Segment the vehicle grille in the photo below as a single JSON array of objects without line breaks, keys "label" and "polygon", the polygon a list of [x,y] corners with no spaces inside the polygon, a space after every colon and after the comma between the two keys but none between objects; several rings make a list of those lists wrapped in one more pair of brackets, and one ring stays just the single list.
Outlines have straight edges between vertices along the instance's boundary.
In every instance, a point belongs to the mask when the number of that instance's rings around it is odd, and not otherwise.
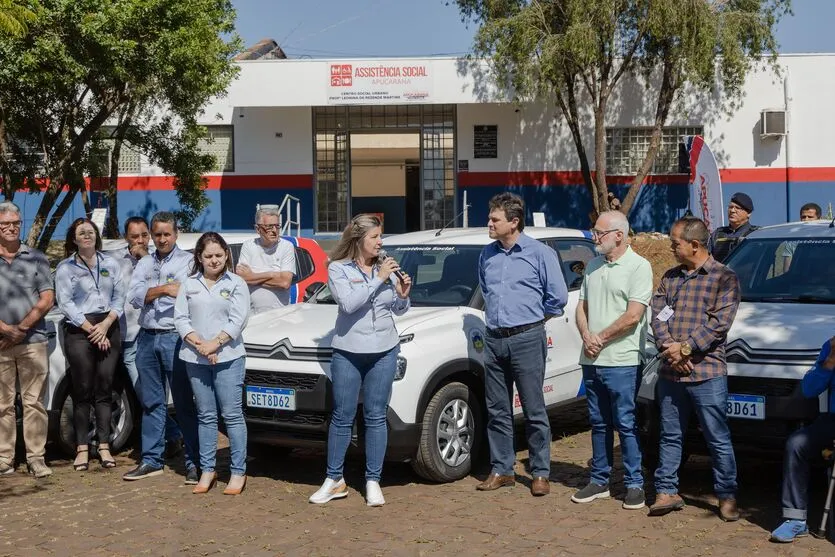
[{"label": "vehicle grille", "polygon": [[778,396],[782,397],[791,396],[794,392],[800,382],[792,379],[762,378],[753,377],[728,376],[728,392],[734,394],[747,394],[767,396]]},{"label": "vehicle grille", "polygon": [[262,420],[268,420],[280,424],[308,425],[315,426],[319,426],[324,424],[328,421],[329,414],[324,412],[304,411],[281,411],[269,409],[253,408],[247,408],[245,412],[247,418],[252,418]]},{"label": "vehicle grille", "polygon": [[247,357],[284,360],[314,361],[319,362],[329,362],[332,356],[332,349],[328,348],[310,347],[294,347],[288,339],[284,338],[269,347],[259,345],[245,344],[245,348]]},{"label": "vehicle grille", "polygon": [[320,377],[319,375],[287,373],[257,370],[247,370],[246,373],[245,383],[260,386],[287,388],[291,388],[300,391],[311,391],[315,389]]},{"label": "vehicle grille", "polygon": [[726,346],[726,359],[728,363],[747,364],[755,364],[798,365],[810,368],[814,363],[818,354],[818,349],[782,349],[778,348],[764,349],[752,349],[743,339],[737,339]]}]

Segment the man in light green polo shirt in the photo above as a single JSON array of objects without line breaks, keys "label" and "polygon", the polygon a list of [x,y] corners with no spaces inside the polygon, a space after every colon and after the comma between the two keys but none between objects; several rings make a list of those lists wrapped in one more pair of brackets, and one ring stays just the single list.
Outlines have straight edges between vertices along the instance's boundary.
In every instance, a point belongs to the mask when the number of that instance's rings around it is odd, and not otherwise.
[{"label": "man in light green polo shirt", "polygon": [[628,236],[629,224],[625,215],[618,211],[609,211],[599,215],[592,233],[599,256],[588,263],[580,293],[580,303],[576,312],[576,321],[583,340],[583,353],[580,360],[582,367],[591,425],[593,454],[589,484],[573,495],[572,502],[587,503],[610,496],[609,483],[613,460],[614,430],[619,434],[625,472],[624,483],[627,489],[623,504],[624,509],[640,509],[646,506],[635,412],[637,390],[640,380],[638,369],[647,331],[647,310],[653,290],[653,277],[650,263],[631,249]]}]

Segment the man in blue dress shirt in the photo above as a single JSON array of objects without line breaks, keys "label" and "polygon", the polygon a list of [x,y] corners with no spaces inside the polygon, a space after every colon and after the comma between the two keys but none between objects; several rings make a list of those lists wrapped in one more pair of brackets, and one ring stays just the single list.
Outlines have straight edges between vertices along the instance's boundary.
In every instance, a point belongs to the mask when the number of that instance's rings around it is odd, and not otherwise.
[{"label": "man in blue dress shirt", "polygon": [[138,466],[123,476],[124,481],[139,480],[163,473],[167,406],[165,383],[166,377],[170,386],[178,423],[182,431],[185,447],[186,484],[197,484],[199,477],[197,466],[198,458],[197,423],[193,395],[184,364],[179,357],[181,339],[175,328],[174,319],[175,300],[181,284],[185,282],[192,270],[193,256],[176,245],[178,230],[175,216],[169,212],[158,212],[151,220],[151,232],[156,249],[153,254],[146,255],[136,264],[126,300],[140,310],[136,362],[139,373],[140,398],[143,409],[141,432],[141,460]]},{"label": "man in blue dress shirt", "polygon": [[523,234],[525,211],[523,199],[513,194],[503,193],[493,197],[489,204],[489,236],[496,241],[484,247],[479,260],[479,280],[485,302],[485,388],[488,420],[487,431],[492,469],[488,478],[477,486],[477,490],[490,491],[515,484],[514,466],[515,456],[513,433],[513,385],[516,384],[524,414],[532,478],[531,492],[535,497],[549,494],[550,454],[550,426],[545,405],[543,390],[547,344],[544,322],[551,317],[561,315],[567,300],[567,288],[555,252],[544,244]]}]

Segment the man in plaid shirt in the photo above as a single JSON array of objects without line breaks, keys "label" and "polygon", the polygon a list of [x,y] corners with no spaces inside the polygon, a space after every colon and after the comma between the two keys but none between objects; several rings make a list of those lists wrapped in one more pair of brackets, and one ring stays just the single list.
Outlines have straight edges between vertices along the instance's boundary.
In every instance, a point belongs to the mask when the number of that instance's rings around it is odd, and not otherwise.
[{"label": "man in plaid shirt", "polygon": [[712,457],[714,488],[719,500],[719,515],[726,521],[738,520],[739,516],[735,497],[737,489],[737,469],[727,421],[727,370],[725,356],[726,335],[734,320],[740,299],[739,283],[736,274],[709,255],[707,248],[709,233],[703,221],[695,218],[684,218],[674,223],[670,235],[672,252],[680,265],[667,271],[651,301],[652,315],[651,325],[662,362],[658,384],[661,431],[658,468],[655,473],[656,503],[650,507],[650,516],[660,516],[684,507],[684,502],[678,494],[678,470],[681,459],[683,441],[691,412],[695,411],[698,418]]}]

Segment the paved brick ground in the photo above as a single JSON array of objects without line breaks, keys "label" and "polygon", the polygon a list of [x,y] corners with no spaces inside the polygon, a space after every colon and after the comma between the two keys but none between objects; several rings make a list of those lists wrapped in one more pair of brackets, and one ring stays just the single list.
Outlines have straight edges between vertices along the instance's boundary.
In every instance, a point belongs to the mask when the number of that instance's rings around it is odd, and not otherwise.
[{"label": "paved brick ground", "polygon": [[[586,483],[586,463],[591,453],[582,407],[562,411],[555,421],[551,496],[532,499],[527,489],[525,451],[518,453],[520,482],[514,488],[479,494],[473,488],[485,470],[453,484],[435,485],[421,482],[406,465],[387,465],[384,475],[385,508],[367,509],[361,494],[363,464],[354,458],[346,472],[352,492],[347,499],[322,506],[309,505],[306,500],[322,479],[325,463],[322,454],[258,450],[251,461],[248,488],[241,497],[226,497],[220,492],[228,475],[221,475],[221,485],[205,496],[193,496],[174,469],[159,477],[134,483],[123,482],[119,476],[134,462],[130,455],[119,456],[119,468],[106,472],[93,465],[88,473],[73,473],[69,460],[54,461],[55,476],[39,482],[22,473],[0,478],[0,555],[409,555],[567,555],[750,556],[754,555],[835,556],[835,544],[807,537],[788,547],[768,543],[767,534],[779,518],[780,463],[740,460],[742,521],[726,525],[715,516],[709,461],[696,457],[682,471],[682,492],[689,504],[683,511],[653,520],[645,516],[645,511],[623,511],[620,506],[623,489],[618,470],[614,485],[615,499],[579,506],[568,501],[574,489]],[[814,509],[822,509],[823,477],[815,485]],[[228,463],[228,454],[223,454],[221,464]]]}]

